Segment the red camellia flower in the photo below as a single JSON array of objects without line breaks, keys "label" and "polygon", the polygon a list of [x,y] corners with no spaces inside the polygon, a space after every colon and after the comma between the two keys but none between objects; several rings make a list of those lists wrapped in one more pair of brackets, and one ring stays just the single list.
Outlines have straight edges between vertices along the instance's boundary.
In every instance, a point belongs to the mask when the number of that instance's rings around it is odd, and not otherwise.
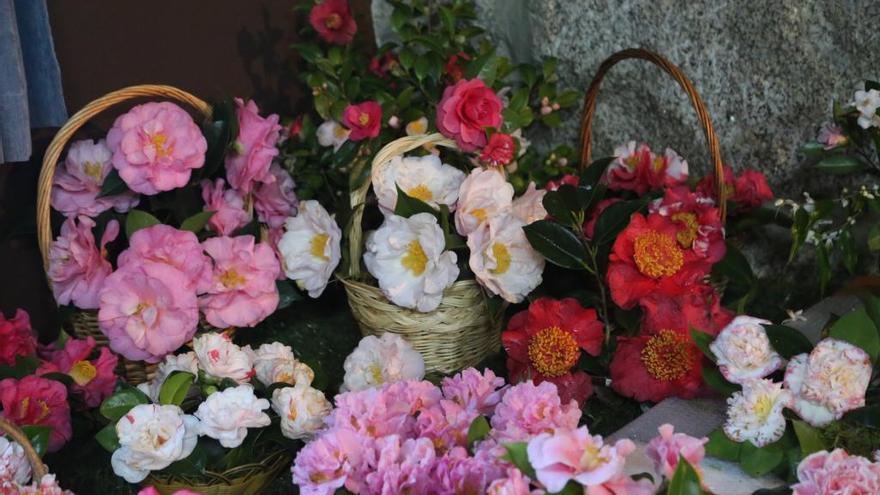
[{"label": "red camellia flower", "polygon": [[351,132],[348,138],[353,141],[358,141],[368,138],[374,138],[378,136],[380,129],[382,117],[382,110],[380,104],[374,101],[367,101],[357,104],[351,104],[346,107],[343,113],[343,123]]},{"label": "red camellia flower", "polygon": [[310,24],[318,33],[323,40],[329,43],[343,45],[350,43],[357,31],[357,26],[350,10],[348,0],[323,0],[312,8],[309,16]]},{"label": "red camellia flower", "polygon": [[615,160],[609,165],[603,179],[611,190],[630,190],[642,195],[649,191],[670,187],[674,187],[684,184],[688,177],[688,163],[672,149],[667,148],[663,155],[656,155],[646,143],[638,144],[633,140],[615,149]]},{"label": "red camellia flower", "polygon": [[503,105],[501,100],[492,89],[486,86],[483,81],[478,79],[466,80],[462,79],[452,86],[446,88],[437,109],[436,123],[439,131],[445,136],[455,140],[460,149],[467,152],[472,152],[484,147],[487,143],[486,128],[499,128],[503,121],[502,113]]},{"label": "red camellia flower", "polygon": [[689,337],[673,330],[662,330],[656,334],[631,337],[621,337],[617,339],[617,347],[610,366],[611,385],[613,389],[622,395],[640,401],[658,402],[669,397],[692,398],[700,392],[702,387],[702,354]]},{"label": "red camellia flower", "polygon": [[373,74],[382,79],[387,78],[390,70],[399,62],[393,52],[387,52],[382,55],[375,56],[370,60],[369,69]]},{"label": "red camellia flower", "polygon": [[27,312],[21,309],[17,309],[15,315],[12,319],[7,319],[0,311],[0,364],[8,366],[14,366],[16,361],[16,356],[32,356],[36,351],[36,340],[32,331]]},{"label": "red camellia flower", "polygon": [[464,52],[460,52],[456,54],[450,55],[443,69],[444,74],[447,74],[451,78],[453,82],[457,82],[463,78],[464,73],[464,69],[462,66],[461,61],[471,61],[471,56]]},{"label": "red camellia flower", "polygon": [[288,134],[289,138],[294,138],[299,137],[302,131],[303,123],[303,117],[304,116],[300,115],[290,124],[288,130]]},{"label": "red camellia flower", "polygon": [[65,343],[64,349],[53,353],[50,362],[43,363],[37,371],[38,375],[49,373],[65,373],[73,380],[72,390],[83,398],[85,406],[89,408],[97,407],[107,397],[112,394],[117,378],[114,370],[118,362],[118,357],[111,352],[108,347],[101,347],[97,358],[90,359],[92,353],[96,347],[96,342],[91,336],[84,340],[70,339]]},{"label": "red camellia flower", "polygon": [[641,299],[651,294],[659,294],[671,296],[683,293],[688,287],[697,282],[707,274],[710,266],[690,249],[683,249],[677,240],[678,226],[669,219],[658,214],[649,214],[647,218],[636,212],[631,218],[629,225],[618,235],[609,258],[609,265],[606,278],[611,291],[612,300],[623,309],[630,309]]},{"label": "red camellia flower", "polygon": [[719,296],[711,286],[700,283],[692,286],[684,293],[673,297],[665,296],[661,294],[651,294],[641,299],[639,303],[644,312],[641,329],[644,334],[656,334],[665,329],[677,331],[687,336],[691,327],[697,330],[714,336],[732,320],[735,316],[733,312],[721,306]]},{"label": "red camellia flower", "polygon": [[494,133],[489,139],[488,143],[480,155],[480,160],[493,166],[506,165],[512,161],[515,150],[515,144],[514,139],[510,135],[502,133]]},{"label": "red camellia flower", "polygon": [[0,381],[0,406],[3,412],[3,417],[20,426],[34,425],[39,426],[47,426],[51,428],[47,451],[52,452],[59,450],[72,436],[70,412],[67,400],[67,390],[63,384],[57,381],[31,375],[18,380],[11,377]]},{"label": "red camellia flower", "polygon": [[[768,184],[764,174],[754,169],[746,169],[739,176],[735,176],[733,171],[729,166],[724,166],[723,171],[726,197],[742,210],[749,210],[757,207],[764,203],[773,199],[774,195]],[[697,192],[710,197],[716,197],[715,174],[708,174],[697,184]]]},{"label": "red camellia flower", "polygon": [[691,192],[687,187],[682,186],[665,189],[664,197],[652,204],[650,208],[651,213],[657,213],[672,220],[677,225],[678,231],[675,238],[683,249],[691,249],[700,257],[713,264],[721,260],[726,252],[726,246],[724,240],[724,231],[720,216],[720,211],[715,206],[714,200],[697,193]]},{"label": "red camellia flower", "polygon": [[549,298],[539,298],[530,304],[528,309],[513,316],[502,336],[502,343],[508,355],[507,366],[512,381],[531,379],[537,383],[549,381],[557,385],[563,403],[575,398],[581,404],[591,393],[593,388],[586,373],[572,371],[583,351],[595,356],[600,353],[604,337],[603,324],[597,320],[595,309],[585,309],[573,298],[557,300]]},{"label": "red camellia flower", "polygon": [[562,185],[566,185],[578,186],[579,182],[579,177],[575,175],[571,174],[566,174],[558,179],[548,181],[545,187],[545,190],[550,191],[555,191],[559,189]]}]

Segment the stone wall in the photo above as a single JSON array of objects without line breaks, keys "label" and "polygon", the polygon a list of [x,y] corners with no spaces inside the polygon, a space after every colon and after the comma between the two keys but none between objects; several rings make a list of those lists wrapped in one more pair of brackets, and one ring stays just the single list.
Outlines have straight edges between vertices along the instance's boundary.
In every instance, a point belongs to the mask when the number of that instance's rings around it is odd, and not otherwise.
[{"label": "stone wall", "polygon": [[[515,61],[535,61],[551,56],[559,58],[559,75],[566,86],[585,89],[601,61],[615,51],[630,47],[644,47],[660,52],[682,68],[700,92],[712,116],[721,142],[724,160],[732,166],[754,166],[767,173],[774,187],[782,194],[797,195],[805,186],[805,171],[794,152],[830,112],[831,98],[849,99],[865,78],[880,78],[880,31],[875,20],[880,19],[880,3],[875,0],[806,1],[721,0],[700,2],[684,0],[478,0],[481,23]],[[609,154],[615,144],[630,139],[646,140],[657,148],[671,146],[687,157],[694,168],[708,164],[706,145],[686,96],[671,78],[643,61],[626,61],[613,68],[602,87],[594,126],[597,155]],[[563,128],[537,140],[576,143],[578,118],[573,115]],[[373,0],[373,11],[378,39],[387,36],[388,7],[383,0]]]}]

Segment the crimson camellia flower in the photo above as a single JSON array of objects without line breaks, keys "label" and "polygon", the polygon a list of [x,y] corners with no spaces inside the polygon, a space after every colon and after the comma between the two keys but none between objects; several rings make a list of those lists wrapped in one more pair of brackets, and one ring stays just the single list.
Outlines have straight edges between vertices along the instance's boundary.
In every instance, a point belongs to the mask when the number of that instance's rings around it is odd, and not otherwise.
[{"label": "crimson camellia flower", "polygon": [[508,355],[507,366],[512,381],[532,379],[536,383],[549,381],[555,384],[564,403],[574,398],[581,404],[592,392],[592,385],[589,378],[584,372],[572,372],[583,350],[594,357],[600,353],[604,336],[603,325],[597,318],[595,310],[583,308],[574,298],[558,299],[540,298],[530,304],[529,308],[513,316],[502,336],[502,343]]},{"label": "crimson camellia flower", "polygon": [[494,133],[489,139],[488,143],[480,155],[480,160],[491,165],[495,166],[508,164],[512,161],[515,149],[515,143],[513,138],[509,134],[499,133]]},{"label": "crimson camellia flower", "polygon": [[650,294],[659,294],[670,296],[678,295],[706,275],[711,265],[701,258],[691,249],[683,249],[677,240],[678,226],[670,219],[658,214],[649,214],[647,218],[636,212],[631,218],[629,225],[618,235],[609,258],[607,280],[613,301],[619,306],[625,309],[630,309],[641,299]]},{"label": "crimson camellia flower", "polygon": [[462,66],[462,62],[466,62],[471,60],[471,56],[464,52],[459,52],[456,54],[450,55],[442,71],[449,76],[454,82],[457,82],[463,78],[464,74],[464,69]]},{"label": "crimson camellia flower", "polygon": [[691,398],[697,395],[702,387],[702,365],[703,355],[699,349],[685,333],[674,330],[664,329],[652,335],[646,334],[634,337],[618,337],[617,348],[610,365],[610,373],[613,389],[622,395],[640,401],[649,401],[658,402],[669,397]]},{"label": "crimson camellia flower", "polygon": [[500,128],[503,121],[502,113],[503,103],[491,88],[487,87],[481,79],[466,80],[462,79],[452,86],[446,88],[437,109],[436,125],[438,129],[444,136],[455,140],[461,151],[472,152],[482,148],[487,144],[486,128]]},{"label": "crimson camellia flower", "polygon": [[357,104],[351,104],[346,107],[343,113],[343,124],[350,129],[349,139],[353,141],[358,141],[368,138],[373,138],[377,137],[380,131],[382,116],[382,109],[379,103],[372,101],[367,101]]},{"label": "crimson camellia flower", "polygon": [[61,382],[32,375],[28,375],[19,380],[12,378],[0,380],[0,407],[3,411],[4,418],[20,426],[46,426],[51,428],[47,448],[47,452],[57,452],[72,436],[70,410],[67,400],[67,390]]},{"label": "crimson camellia flower", "polygon": [[724,240],[724,228],[721,221],[720,210],[716,207],[713,199],[691,191],[685,186],[666,188],[663,198],[653,203],[650,208],[651,213],[657,213],[670,219],[677,225],[678,229],[676,239],[681,247],[685,249],[692,249],[696,254],[710,263],[715,263],[721,260],[726,252],[726,246]]},{"label": "crimson camellia flower", "polygon": [[14,366],[18,356],[28,356],[33,355],[36,351],[37,342],[32,330],[27,312],[21,309],[17,309],[14,317],[8,320],[0,310],[0,342],[2,342],[2,346],[0,346],[0,364],[7,366]]},{"label": "crimson camellia flower", "polygon": [[665,329],[675,329],[685,333],[692,327],[697,330],[715,336],[732,320],[735,314],[731,311],[721,306],[719,296],[711,286],[700,283],[692,286],[684,293],[674,297],[665,296],[661,294],[651,294],[641,299],[639,303],[644,312],[641,327],[642,332],[648,334],[656,334]]},{"label": "crimson camellia flower", "polygon": [[312,8],[309,16],[310,24],[318,33],[323,40],[329,43],[343,45],[350,43],[357,31],[357,26],[353,17],[347,0],[323,0]]},{"label": "crimson camellia flower", "polygon": [[[739,209],[748,210],[755,208],[773,199],[774,195],[767,182],[765,174],[753,169],[746,169],[737,177],[729,166],[724,166],[723,171],[726,197],[735,204]],[[708,174],[697,184],[697,192],[708,196],[715,195],[715,174]]]}]

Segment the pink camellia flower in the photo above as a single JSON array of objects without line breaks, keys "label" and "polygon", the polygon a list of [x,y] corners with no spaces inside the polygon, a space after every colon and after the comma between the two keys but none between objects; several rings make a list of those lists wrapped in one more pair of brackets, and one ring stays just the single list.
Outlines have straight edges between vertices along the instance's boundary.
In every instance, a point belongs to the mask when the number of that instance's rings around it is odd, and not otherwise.
[{"label": "pink camellia flower", "polygon": [[96,245],[92,229],[96,224],[91,218],[84,216],[68,218],[62,225],[60,235],[51,245],[49,253],[49,268],[48,275],[56,301],[60,304],[72,304],[83,309],[94,309],[98,307],[98,294],[106,279],[112,273],[112,265],[106,258],[105,245],[116,238],[119,232],[119,224],[115,219],[108,222],[101,239],[100,248]]},{"label": "pink camellia flower", "polygon": [[831,452],[825,451],[816,452],[804,458],[798,466],[797,471],[798,483],[791,486],[794,495],[872,495],[880,493],[880,463],[872,462],[866,458],[849,454],[842,449],[836,449]]},{"label": "pink camellia flower", "polygon": [[492,467],[483,460],[468,456],[467,451],[462,447],[456,447],[437,459],[431,476],[435,492],[439,494],[484,494],[490,481],[500,476],[493,476]]},{"label": "pink camellia flower", "polygon": [[500,128],[503,120],[502,114],[503,104],[501,100],[491,88],[487,87],[483,81],[479,79],[467,80],[463,79],[445,89],[441,100],[438,106],[436,122],[438,130],[445,136],[456,141],[459,148],[466,152],[472,152],[482,148],[487,145],[486,128]]},{"label": "pink camellia flower", "polygon": [[295,184],[290,174],[278,164],[272,164],[270,168],[270,174],[274,177],[274,181],[260,184],[254,191],[254,208],[260,221],[267,224],[271,228],[276,229],[283,226],[286,219],[296,214],[298,201],[294,191]]},{"label": "pink camellia flower", "polygon": [[4,418],[20,426],[47,426],[51,428],[47,451],[56,453],[72,436],[72,430],[69,406],[67,400],[67,390],[63,384],[57,381],[31,375],[18,380],[11,377],[0,381],[0,405],[2,409]]},{"label": "pink camellia flower", "polygon": [[398,435],[391,435],[376,441],[372,454],[377,457],[370,462],[372,470],[365,475],[366,493],[379,494],[404,493],[430,493],[432,488],[432,481],[429,475],[435,461],[435,451],[434,446],[428,438],[402,438]]},{"label": "pink camellia flower", "polygon": [[3,495],[75,495],[71,491],[62,489],[59,485],[54,474],[46,474],[40,480],[36,481],[29,485],[13,487],[14,491],[10,492],[4,491],[8,486],[2,481],[0,481],[0,492]]},{"label": "pink camellia flower", "polygon": [[107,278],[99,296],[100,300],[98,316],[99,326],[109,340],[111,349],[129,359],[159,362],[167,354],[177,349],[192,338],[198,327],[198,300],[189,276],[169,264],[146,261],[130,264],[116,271]]},{"label": "pink camellia flower", "polygon": [[71,144],[65,160],[54,176],[51,194],[51,206],[69,218],[81,215],[92,217],[112,208],[121,213],[126,212],[138,203],[138,197],[130,192],[112,196],[99,197],[104,181],[112,168],[111,159],[112,153],[104,141],[80,140]]},{"label": "pink camellia flower", "polygon": [[509,134],[499,133],[494,133],[489,139],[487,144],[480,154],[480,160],[490,165],[496,166],[509,164],[512,161],[516,147],[515,141]]},{"label": "pink camellia flower", "polygon": [[646,179],[646,172],[650,169],[655,157],[649,146],[644,143],[638,144],[634,141],[631,141],[614,149],[615,160],[609,165],[603,178],[611,190],[631,190],[640,195],[644,194],[650,189],[650,185]]},{"label": "pink camellia flower", "polygon": [[601,485],[618,477],[622,474],[626,457],[636,449],[634,443],[627,439],[619,440],[613,445],[605,445],[601,436],[591,436],[586,426],[573,430],[559,430],[554,433],[541,433],[529,441],[527,449],[528,458],[536,473],[537,478],[549,492],[560,492],[569,481],[573,480],[587,488],[592,486]]},{"label": "pink camellia flower", "polygon": [[260,116],[258,107],[251,99],[245,103],[241,98],[235,98],[236,110],[239,128],[239,135],[236,142],[236,152],[227,154],[226,163],[227,180],[231,186],[246,195],[252,191],[258,182],[272,182],[274,178],[269,171],[270,164],[279,151],[276,145],[282,128],[279,124],[279,116],[274,114],[264,118]]},{"label": "pink camellia flower", "polygon": [[442,390],[445,398],[458,404],[468,410],[475,411],[482,415],[490,415],[501,400],[506,390],[504,379],[496,376],[488,367],[482,374],[476,368],[468,368],[451,377],[447,377],[442,380]]},{"label": "pink camellia flower", "polygon": [[345,45],[351,42],[357,31],[357,26],[351,13],[347,0],[323,0],[315,5],[311,10],[309,17],[310,24],[324,41],[334,44]]},{"label": "pink camellia flower", "polygon": [[849,141],[842,128],[838,124],[831,122],[826,122],[821,127],[818,134],[817,141],[821,144],[825,150],[829,150],[846,145]]},{"label": "pink camellia flower", "polygon": [[212,184],[208,179],[201,182],[203,200],[205,204],[204,210],[214,212],[208,223],[208,227],[214,232],[223,236],[228,236],[249,223],[252,219],[252,214],[245,209],[244,199],[239,191],[235,189],[225,189],[225,179],[219,178]]},{"label": "pink camellia flower", "polygon": [[439,452],[444,452],[455,447],[467,447],[467,432],[470,425],[479,414],[474,410],[469,410],[454,402],[444,399],[439,403],[421,412],[418,416],[417,421],[418,437],[430,439]]},{"label": "pink camellia flower", "polygon": [[663,197],[653,202],[650,206],[649,211],[668,218],[677,226],[676,240],[683,249],[691,249],[700,257],[711,263],[716,263],[724,257],[726,250],[724,235],[724,227],[721,221],[720,210],[716,208],[714,200],[701,194],[692,192],[687,186],[666,187]]},{"label": "pink camellia flower", "polygon": [[293,481],[300,488],[302,495],[332,495],[337,489],[344,487],[353,493],[358,493],[354,474],[360,469],[365,445],[364,440],[351,430],[341,429],[330,429],[301,449],[295,459],[292,467]]},{"label": "pink camellia flower", "polygon": [[658,429],[659,435],[650,441],[645,450],[645,455],[653,461],[656,473],[669,479],[673,477],[680,458],[683,458],[699,472],[699,465],[705,455],[704,445],[708,442],[708,438],[698,439],[682,433],[675,433],[673,424],[663,424]]},{"label": "pink camellia flower", "polygon": [[350,131],[349,139],[353,141],[359,141],[368,138],[374,138],[379,135],[382,118],[382,109],[379,103],[375,101],[366,101],[361,103],[348,105],[344,110],[342,122]]},{"label": "pink camellia flower", "polygon": [[492,433],[494,439],[502,443],[509,442],[525,441],[537,434],[558,429],[575,429],[582,413],[573,399],[567,405],[561,402],[555,384],[546,381],[536,385],[530,380],[511,387],[506,393],[496,408],[495,413],[491,419]]},{"label": "pink camellia flower", "polygon": [[12,319],[7,319],[4,314],[0,310],[0,342],[2,342],[2,346],[0,346],[0,364],[7,366],[14,366],[16,361],[17,356],[33,356],[36,352],[37,342],[31,327],[28,313],[21,309],[17,309],[15,315]]},{"label": "pink camellia flower", "polygon": [[506,477],[497,479],[491,482],[487,490],[487,495],[530,495],[530,479],[526,476],[517,468],[509,467],[506,472]]},{"label": "pink camellia flower", "polygon": [[153,262],[166,264],[175,268],[187,276],[189,286],[198,293],[206,292],[211,283],[211,260],[202,252],[202,247],[194,233],[177,229],[168,225],[158,224],[135,231],[129,240],[129,247],[118,256],[118,267],[123,268],[129,265]]},{"label": "pink camellia flower", "polygon": [[214,261],[213,280],[206,294],[200,298],[199,305],[205,314],[206,321],[217,328],[237,327],[252,327],[267,317],[277,308],[279,297],[275,281],[281,268],[272,248],[268,244],[262,243],[257,244],[252,236],[210,238],[203,242],[204,249]]},{"label": "pink camellia flower", "polygon": [[150,102],[133,108],[118,118],[107,135],[107,145],[113,152],[112,163],[130,189],[139,193],[150,195],[184,186],[189,181],[192,169],[201,168],[204,163],[207,143],[199,128],[188,113],[178,106],[169,102]]},{"label": "pink camellia flower", "polygon": [[94,359],[89,358],[97,346],[95,341],[92,337],[88,337],[84,340],[76,339],[69,339],[66,343],[64,349],[53,354],[52,361],[45,363],[38,369],[37,374],[43,374],[53,372],[58,372],[66,374],[72,378],[73,382],[72,388],[73,392],[82,396],[85,404],[89,408],[97,407],[106,397],[112,394],[117,378],[114,370],[118,362],[118,357],[111,352],[107,347],[101,347],[98,357]]}]

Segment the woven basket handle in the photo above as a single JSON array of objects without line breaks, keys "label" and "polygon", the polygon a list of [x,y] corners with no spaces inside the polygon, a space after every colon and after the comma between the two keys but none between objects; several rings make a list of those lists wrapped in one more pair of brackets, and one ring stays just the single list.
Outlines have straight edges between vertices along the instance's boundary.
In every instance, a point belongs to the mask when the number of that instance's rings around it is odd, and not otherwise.
[{"label": "woven basket handle", "polygon": [[31,465],[33,476],[33,480],[37,482],[48,473],[47,468],[23,431],[18,427],[0,416],[0,431],[17,443],[21,445]]},{"label": "woven basket handle", "polygon": [[37,225],[38,243],[41,251],[45,272],[49,271],[49,249],[53,241],[50,220],[50,196],[56,165],[67,143],[84,124],[101,112],[115,105],[132,99],[144,97],[159,97],[176,101],[189,105],[208,118],[213,110],[208,103],[189,93],[171,86],[161,85],[138,85],[121,89],[107,94],[89,103],[70,118],[59,130],[49,145],[45,153],[38,183],[37,202]]},{"label": "woven basket handle", "polygon": [[[352,210],[352,215],[349,227],[349,248],[350,258],[349,277],[356,279],[360,276],[360,259],[363,249],[363,228],[362,224],[363,208],[371,182],[370,178],[366,178],[361,186],[350,193],[350,202]],[[380,172],[379,167],[386,166],[389,160],[395,156],[400,155],[427,145],[440,146],[453,149],[457,149],[455,142],[444,137],[440,134],[436,133],[427,135],[406,136],[393,141],[384,146],[373,158],[371,165],[371,175]]]},{"label": "woven basket handle", "polygon": [[716,184],[716,194],[721,216],[723,222],[726,215],[726,199],[720,146],[706,107],[694,86],[681,70],[681,69],[661,55],[645,49],[637,48],[623,50],[613,54],[602,62],[591,82],[586,94],[581,124],[581,143],[580,166],[582,170],[590,164],[592,148],[592,123],[600,86],[608,70],[622,60],[633,59],[639,59],[648,61],[656,65],[675,79],[688,95],[706,137],[714,169]]}]

